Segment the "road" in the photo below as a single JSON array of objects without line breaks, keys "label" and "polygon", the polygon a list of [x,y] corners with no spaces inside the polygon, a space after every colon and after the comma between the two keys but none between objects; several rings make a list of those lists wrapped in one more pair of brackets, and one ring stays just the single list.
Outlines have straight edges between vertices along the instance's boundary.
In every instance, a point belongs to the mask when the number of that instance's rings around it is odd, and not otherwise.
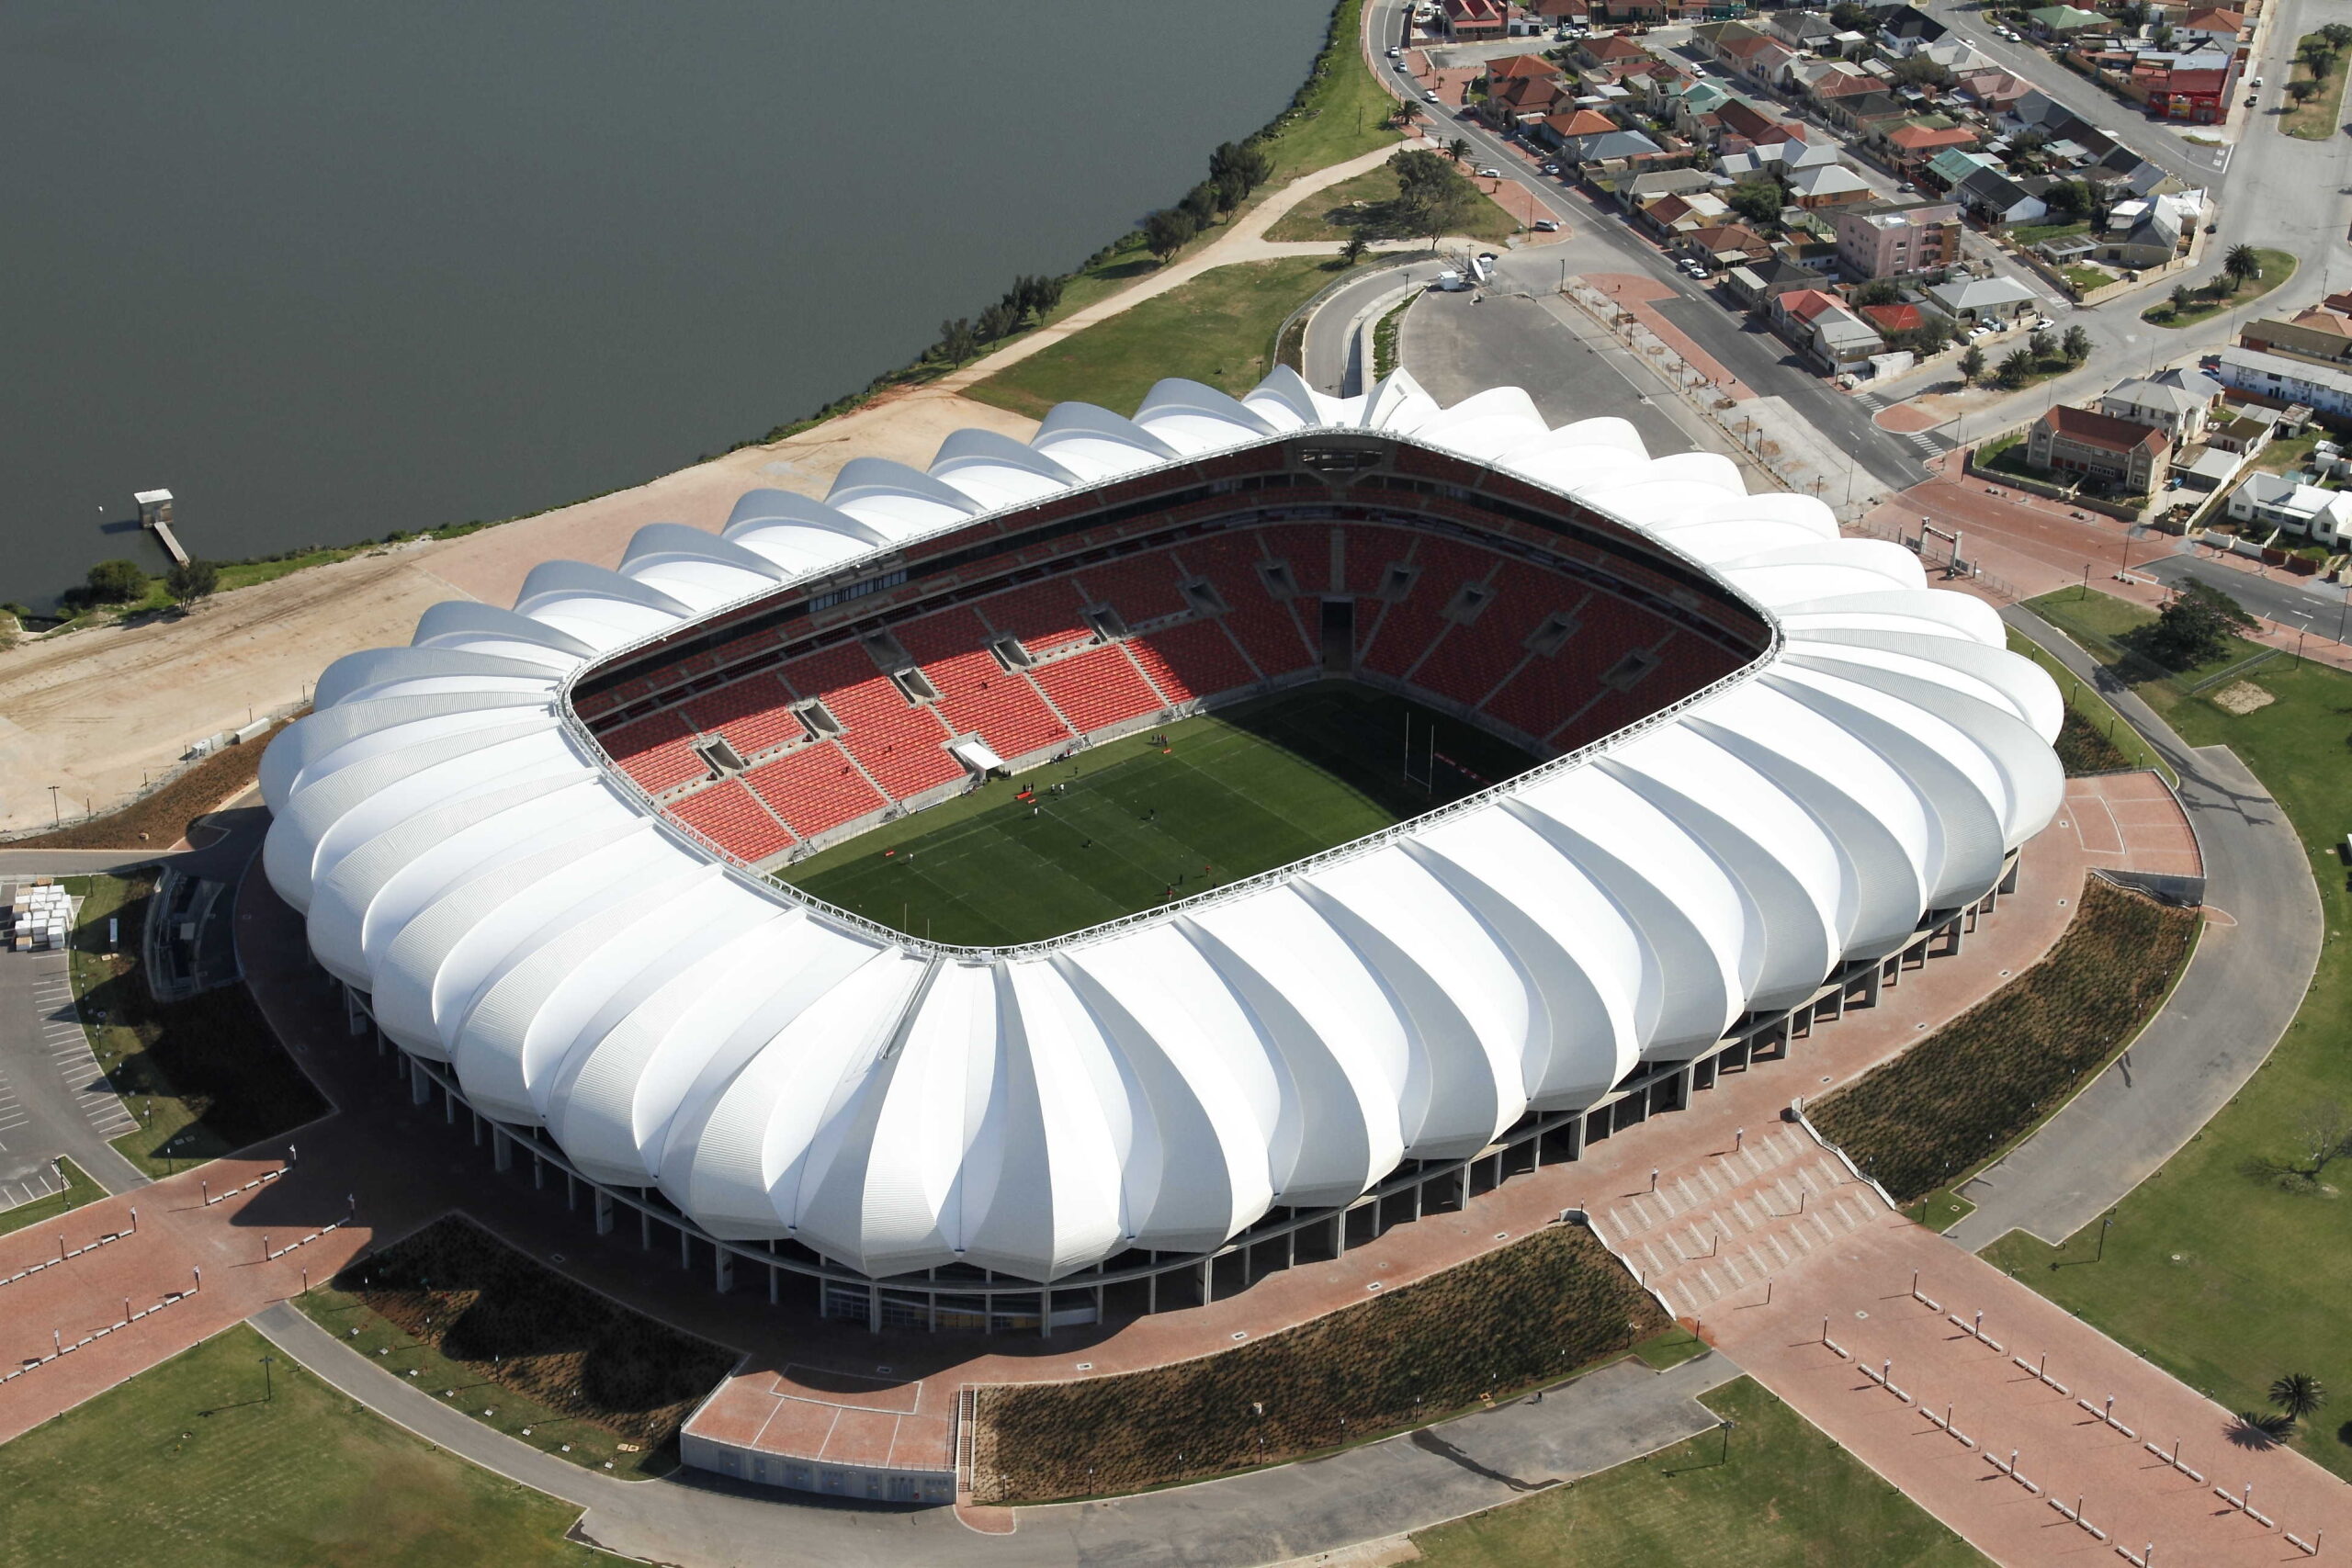
[{"label": "road", "polygon": [[2239,1089],[2267,1057],[2303,1000],[2318,960],[2324,919],[2303,846],[2286,813],[2227,748],[2192,749],[2139,698],[2032,612],[2012,605],[2003,618],[2049,649],[2078,678],[2097,686],[2177,773],[2179,798],[2198,838],[2208,877],[2206,905],[2224,917],[2205,928],[2188,970],[2166,1004],[2123,1055],[2024,1143],[1960,1190],[1978,1206],[1947,1234],[1973,1251],[2018,1228],[2054,1246],[2109,1209],[2172,1156]]}]

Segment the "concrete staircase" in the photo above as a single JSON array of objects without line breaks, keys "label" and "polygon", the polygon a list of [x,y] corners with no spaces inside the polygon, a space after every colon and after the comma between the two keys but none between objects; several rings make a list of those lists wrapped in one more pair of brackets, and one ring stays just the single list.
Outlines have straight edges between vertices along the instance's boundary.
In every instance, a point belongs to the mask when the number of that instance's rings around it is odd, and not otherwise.
[{"label": "concrete staircase", "polygon": [[1736,1150],[1719,1151],[1676,1170],[1659,1172],[1655,1190],[1627,1194],[1596,1206],[1590,1217],[1596,1233],[1677,1315],[1696,1319],[1721,1303],[1733,1306],[1764,1299],[1771,1276],[1803,1266],[1809,1258],[1864,1225],[1895,1217],[1883,1200],[1799,1127],[1783,1123],[1744,1137]]}]

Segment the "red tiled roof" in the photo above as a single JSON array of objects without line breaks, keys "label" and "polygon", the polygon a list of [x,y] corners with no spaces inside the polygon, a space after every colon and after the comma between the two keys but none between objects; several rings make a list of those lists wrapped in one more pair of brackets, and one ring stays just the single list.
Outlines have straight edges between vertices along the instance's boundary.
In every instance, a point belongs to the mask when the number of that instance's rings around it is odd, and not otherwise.
[{"label": "red tiled roof", "polygon": [[1546,125],[1558,135],[1568,138],[1604,133],[1617,129],[1616,123],[1606,115],[1589,108],[1580,108],[1569,113],[1555,114],[1547,118]]},{"label": "red tiled roof", "polygon": [[1601,62],[1633,59],[1645,55],[1647,51],[1628,39],[1615,35],[1587,41],[1583,44],[1584,51],[1589,57]]},{"label": "red tiled roof", "polygon": [[2311,307],[2291,317],[2292,323],[2309,330],[2342,336],[2352,336],[2352,321],[2335,310],[2321,307]]},{"label": "red tiled roof", "polygon": [[2041,420],[2054,432],[2078,444],[2117,453],[2127,453],[2143,447],[2161,453],[2170,444],[2164,431],[2086,410],[2059,404],[2046,411]]},{"label": "red tiled roof", "polygon": [[2233,33],[2243,30],[2245,20],[2243,14],[2224,9],[2211,9],[2202,12],[2193,13],[2177,25],[2181,29],[2211,32],[2228,31]]},{"label": "red tiled roof", "polygon": [[1909,151],[1972,146],[1977,140],[1976,133],[1963,127],[1935,129],[1915,126],[1905,126],[1892,132],[1887,139],[1892,145]]},{"label": "red tiled roof", "polygon": [[1883,333],[1891,333],[1915,330],[1924,325],[1924,318],[1919,307],[1905,304],[1862,306],[1860,313]]},{"label": "red tiled roof", "polygon": [[1801,321],[1809,322],[1825,310],[1842,307],[1842,303],[1835,297],[1817,289],[1798,289],[1780,296],[1775,304],[1784,315]]},{"label": "red tiled roof", "polygon": [[1811,89],[1817,97],[1840,97],[1881,90],[1884,85],[1877,78],[1869,74],[1854,75],[1837,73],[1824,77]]},{"label": "red tiled roof", "polygon": [[1733,224],[1698,229],[1684,237],[1688,242],[1713,254],[1736,251],[1751,252],[1766,248],[1766,242],[1758,233],[1744,225]]},{"label": "red tiled roof", "polygon": [[1507,17],[1507,8],[1501,0],[1443,0],[1443,10],[1449,19],[1456,23],[1503,25]]},{"label": "red tiled roof", "polygon": [[1554,78],[1562,74],[1560,67],[1538,55],[1521,54],[1487,62],[1486,69],[1490,83],[1514,78]]},{"label": "red tiled roof", "polygon": [[2158,89],[2177,96],[2217,96],[2224,91],[2228,73],[2223,70],[2174,71],[2167,73]]}]

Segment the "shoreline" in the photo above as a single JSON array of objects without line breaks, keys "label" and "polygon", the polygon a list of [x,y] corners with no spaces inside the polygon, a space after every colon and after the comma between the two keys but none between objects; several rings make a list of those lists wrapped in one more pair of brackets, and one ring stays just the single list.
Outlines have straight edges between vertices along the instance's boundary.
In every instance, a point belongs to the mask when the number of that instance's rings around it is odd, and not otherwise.
[{"label": "shoreline", "polygon": [[[149,793],[153,776],[178,771],[182,753],[198,738],[249,723],[249,716],[305,702],[317,673],[343,653],[406,643],[423,610],[450,598],[509,604],[532,566],[558,556],[609,566],[640,525],[673,521],[716,532],[742,491],[767,486],[821,497],[844,462],[869,455],[925,468],[947,434],[975,426],[1026,440],[1036,422],[960,394],[995,371],[1228,262],[1331,248],[1265,243],[1262,231],[1306,197],[1385,158],[1405,140],[1383,126],[1374,151],[1337,159],[1262,186],[1223,222],[1165,263],[1004,341],[968,363],[864,393],[853,406],[773,440],[749,442],[633,486],[447,536],[373,546],[218,594],[183,614],[146,614],[24,639],[0,656],[0,836],[27,838],[50,829],[54,798],[87,802],[89,816],[106,816]],[[1337,0],[1325,46],[1292,104],[1260,136],[1301,124],[1299,105],[1331,78],[1336,51],[1354,49],[1363,0]]]}]

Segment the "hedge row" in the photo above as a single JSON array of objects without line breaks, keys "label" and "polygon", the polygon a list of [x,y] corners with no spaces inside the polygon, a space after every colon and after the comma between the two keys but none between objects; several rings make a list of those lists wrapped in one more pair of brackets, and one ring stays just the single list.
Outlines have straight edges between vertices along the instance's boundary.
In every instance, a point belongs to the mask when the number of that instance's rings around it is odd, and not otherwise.
[{"label": "hedge row", "polygon": [[2066,774],[2072,776],[2105,773],[2129,768],[2132,762],[2125,753],[2077,710],[2068,707],[2053,747]]},{"label": "hedge row", "polygon": [[2168,907],[2093,878],[2086,883],[2074,922],[2044,960],[1941,1030],[1808,1111],[1815,1125],[1903,1203],[1934,1190],[2013,1141],[2074,1092],[2132,1040],[2161,1001],[2188,953],[2198,912]]},{"label": "hedge row", "polygon": [[1554,1226],[1432,1278],[1226,1352],[1146,1371],[1067,1382],[990,1386],[978,1393],[973,1486],[978,1501],[1008,1504],[1130,1491],[1274,1462],[1439,1417],[1496,1394],[1554,1381],[1667,1327],[1667,1315],[1587,1230]]}]

